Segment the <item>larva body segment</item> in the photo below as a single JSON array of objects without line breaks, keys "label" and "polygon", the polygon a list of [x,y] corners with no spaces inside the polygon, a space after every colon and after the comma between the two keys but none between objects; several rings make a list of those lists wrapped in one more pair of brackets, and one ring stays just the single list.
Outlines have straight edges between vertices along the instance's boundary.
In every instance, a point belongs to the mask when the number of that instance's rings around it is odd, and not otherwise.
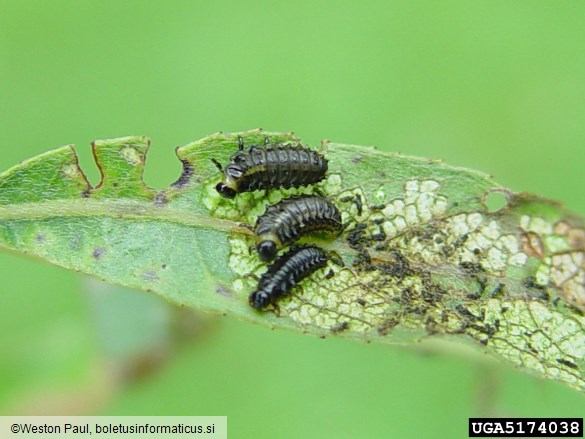
[{"label": "larva body segment", "polygon": [[328,166],[327,160],[320,154],[297,142],[257,145],[253,145],[245,151],[242,139],[240,139],[240,150],[230,158],[230,162],[223,170],[220,164],[214,161],[216,165],[224,174],[222,182],[216,186],[217,191],[222,195],[229,198],[234,198],[238,193],[269,189],[298,187],[316,183],[324,179]]},{"label": "larva body segment", "polygon": [[265,309],[271,304],[275,305],[278,299],[290,293],[291,289],[301,281],[312,274],[316,271],[326,266],[329,258],[319,247],[309,245],[294,247],[275,261],[261,277],[258,284],[257,290],[249,296],[249,302],[251,306],[259,310]]},{"label": "larva body segment", "polygon": [[342,231],[342,222],[341,215],[337,207],[325,198],[317,196],[296,196],[283,200],[276,205],[268,206],[264,214],[259,217],[255,225],[256,247],[261,260],[267,262],[274,259],[278,250],[297,241],[302,236],[310,233],[321,232],[336,235]]}]

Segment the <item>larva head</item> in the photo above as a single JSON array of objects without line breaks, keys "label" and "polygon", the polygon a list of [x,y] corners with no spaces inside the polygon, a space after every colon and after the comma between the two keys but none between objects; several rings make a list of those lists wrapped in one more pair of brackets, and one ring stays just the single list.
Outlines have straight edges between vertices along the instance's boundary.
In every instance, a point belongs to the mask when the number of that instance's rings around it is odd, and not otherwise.
[{"label": "larva head", "polygon": [[221,182],[216,185],[216,190],[223,196],[227,198],[234,199],[237,193],[234,189],[233,189],[223,182]]},{"label": "larva head", "polygon": [[276,257],[277,249],[277,245],[272,241],[266,240],[261,242],[256,246],[259,256],[262,261],[267,262],[272,261]]},{"label": "larva head", "polygon": [[260,290],[261,291],[256,291],[252,293],[249,297],[249,304],[256,309],[261,310],[267,307],[270,303],[270,297],[268,293],[264,291]]},{"label": "larva head", "polygon": [[216,190],[224,197],[233,199],[237,195],[238,191],[238,180],[241,179],[244,173],[240,167],[236,165],[231,164],[226,167],[224,171],[224,177],[223,181],[216,186]]}]

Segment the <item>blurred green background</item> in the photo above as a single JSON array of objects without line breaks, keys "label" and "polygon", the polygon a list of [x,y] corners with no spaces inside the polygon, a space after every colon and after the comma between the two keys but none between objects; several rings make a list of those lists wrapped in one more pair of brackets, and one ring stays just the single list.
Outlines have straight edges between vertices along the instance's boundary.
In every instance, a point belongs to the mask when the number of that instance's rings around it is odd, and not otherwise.
[{"label": "blurred green background", "polygon": [[[181,170],[173,148],[218,130],[235,131],[260,127],[275,131],[293,131],[313,146],[325,137],[335,142],[374,145],[385,150],[443,159],[449,163],[487,171],[513,190],[534,192],[564,201],[570,209],[585,215],[582,180],[585,161],[585,3],[581,1],[300,1],[0,1],[0,170],[59,145],[76,143],[82,166],[94,184],[99,180],[88,143],[95,139],[144,134],[153,139],[145,176],[148,184],[161,188],[175,180]],[[117,291],[74,273],[2,251],[0,255],[0,414],[228,415],[229,438],[466,437],[469,416],[584,416],[585,397],[559,384],[536,380],[511,369],[457,355],[425,353],[416,350],[275,332],[222,317],[196,316],[164,306],[156,297],[137,292]]]}]

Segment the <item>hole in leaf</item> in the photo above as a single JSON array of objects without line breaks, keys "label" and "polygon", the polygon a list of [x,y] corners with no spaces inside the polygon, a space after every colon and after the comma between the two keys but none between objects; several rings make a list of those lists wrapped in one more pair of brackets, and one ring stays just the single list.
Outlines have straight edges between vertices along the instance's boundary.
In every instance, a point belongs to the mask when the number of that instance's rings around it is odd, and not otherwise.
[{"label": "hole in leaf", "polygon": [[507,194],[504,191],[490,191],[484,199],[484,203],[489,213],[494,213],[499,211],[506,207],[508,204]]}]

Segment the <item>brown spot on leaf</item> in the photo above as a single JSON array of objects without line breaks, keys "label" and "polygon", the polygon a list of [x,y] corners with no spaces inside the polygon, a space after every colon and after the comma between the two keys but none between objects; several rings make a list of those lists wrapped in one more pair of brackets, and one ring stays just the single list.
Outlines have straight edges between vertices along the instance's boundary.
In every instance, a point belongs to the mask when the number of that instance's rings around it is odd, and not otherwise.
[{"label": "brown spot on leaf", "polygon": [[97,260],[99,260],[105,253],[105,249],[100,247],[96,247],[98,248],[95,248],[92,254],[93,258]]},{"label": "brown spot on leaf", "polygon": [[554,225],[554,233],[561,236],[565,236],[567,240],[573,249],[585,249],[585,229],[578,227],[573,225],[567,221],[560,221]]},{"label": "brown spot on leaf", "polygon": [[569,231],[567,236],[570,244],[573,248],[578,249],[585,249],[585,230],[578,228],[574,228]]},{"label": "brown spot on leaf", "polygon": [[534,257],[538,259],[543,259],[545,255],[545,251],[543,242],[540,236],[533,232],[525,232],[521,234],[520,239],[523,252],[529,256]]},{"label": "brown spot on leaf", "polygon": [[580,309],[585,309],[585,253],[582,251],[576,251],[559,254],[556,254],[552,257],[551,280],[554,285],[561,288],[561,295],[565,302]]},{"label": "brown spot on leaf", "polygon": [[564,221],[560,221],[554,225],[554,232],[555,234],[564,236],[567,235],[571,228],[570,224],[568,222]]}]

